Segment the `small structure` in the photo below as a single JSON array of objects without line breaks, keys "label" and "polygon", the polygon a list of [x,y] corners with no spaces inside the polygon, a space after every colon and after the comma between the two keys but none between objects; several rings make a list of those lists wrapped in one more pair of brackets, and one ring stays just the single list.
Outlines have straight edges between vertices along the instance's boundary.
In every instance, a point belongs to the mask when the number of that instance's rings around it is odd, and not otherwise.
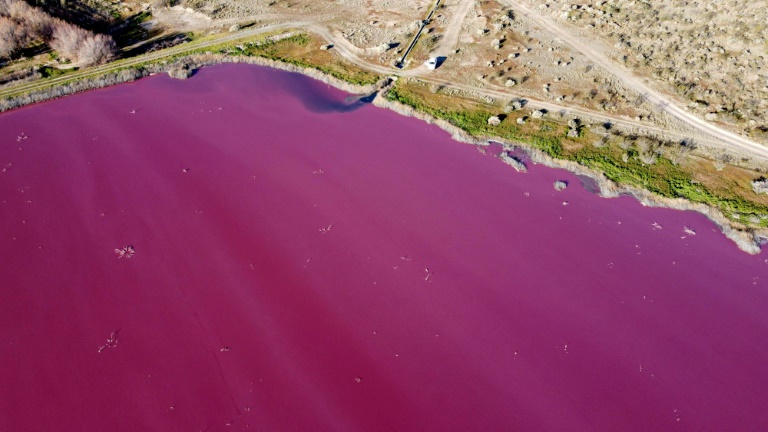
[{"label": "small structure", "polygon": [[430,71],[431,70],[435,70],[437,66],[437,57],[431,57],[424,63]]}]

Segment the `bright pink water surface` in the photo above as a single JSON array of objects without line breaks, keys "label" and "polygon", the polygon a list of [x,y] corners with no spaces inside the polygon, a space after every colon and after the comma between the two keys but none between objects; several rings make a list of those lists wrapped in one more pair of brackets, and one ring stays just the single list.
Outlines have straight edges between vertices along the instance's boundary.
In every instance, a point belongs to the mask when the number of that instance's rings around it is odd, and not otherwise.
[{"label": "bright pink water surface", "polygon": [[[0,114],[0,263],[0,431],[194,431],[257,430],[280,431],[762,431],[768,429],[768,269],[766,255],[750,256],[740,251],[698,214],[645,208],[629,198],[606,200],[587,193],[568,173],[537,167],[525,175],[422,122],[372,107],[343,109],[344,94],[302,77],[255,67],[230,65],[206,69],[186,82],[159,77]],[[557,193],[551,185],[556,178],[570,180],[571,188]],[[114,250],[133,245],[136,255],[121,258]]]}]

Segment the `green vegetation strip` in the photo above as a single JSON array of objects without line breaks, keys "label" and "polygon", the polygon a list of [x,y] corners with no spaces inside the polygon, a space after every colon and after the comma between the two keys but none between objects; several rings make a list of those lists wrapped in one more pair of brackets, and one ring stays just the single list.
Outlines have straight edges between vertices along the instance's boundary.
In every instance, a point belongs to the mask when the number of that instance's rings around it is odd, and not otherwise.
[{"label": "green vegetation strip", "polygon": [[306,46],[310,43],[311,39],[307,34],[301,33],[277,41],[269,40],[262,43],[252,42],[220,49],[219,52],[225,54],[252,57],[260,57],[291,64],[296,66],[312,68],[338,79],[355,85],[367,85],[374,84],[380,79],[379,75],[361,70],[352,70],[346,66],[335,63],[324,65],[314,63],[305,58],[296,58],[285,52],[288,45]]},{"label": "green vegetation strip", "polygon": [[[693,181],[693,173],[660,155],[652,165],[640,162],[638,150],[631,148],[625,151],[615,146],[595,147],[587,144],[569,152],[563,145],[567,128],[554,122],[529,119],[527,130],[531,130],[530,123],[537,122],[540,126],[533,132],[524,133],[522,125],[518,125],[507,119],[498,126],[489,126],[487,120],[497,113],[481,108],[473,110],[453,110],[440,107],[399,84],[390,89],[387,96],[389,100],[396,101],[446,121],[476,137],[492,136],[527,144],[544,152],[554,158],[573,161],[601,172],[609,179],[620,184],[640,187],[660,196],[670,198],[683,198],[696,203],[703,203],[719,209],[730,219],[752,226],[768,227],[768,207],[732,193],[727,194],[710,190]],[[597,135],[589,133],[576,141],[597,140]]]}]

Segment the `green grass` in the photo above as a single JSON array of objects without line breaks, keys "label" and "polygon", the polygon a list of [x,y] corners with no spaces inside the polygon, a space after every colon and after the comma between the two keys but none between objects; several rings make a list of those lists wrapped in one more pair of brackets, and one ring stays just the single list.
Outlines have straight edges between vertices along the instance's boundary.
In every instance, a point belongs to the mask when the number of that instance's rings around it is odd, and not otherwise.
[{"label": "green grass", "polygon": [[564,154],[564,149],[561,141],[560,126],[550,122],[545,122],[537,133],[525,134],[520,127],[507,119],[498,126],[489,126],[487,122],[488,117],[499,114],[485,109],[467,110],[453,110],[435,107],[410,94],[396,86],[388,91],[387,99],[399,102],[436,117],[442,119],[474,136],[493,136],[526,143],[543,151],[553,157],[562,158]]},{"label": "green grass", "polygon": [[[768,206],[748,200],[732,192],[724,191],[715,192],[693,181],[693,173],[682,166],[673,164],[669,159],[659,156],[654,164],[645,164],[638,157],[638,150],[631,148],[625,151],[617,146],[594,147],[590,145],[582,145],[573,150],[566,150],[563,145],[564,126],[552,121],[528,119],[529,124],[536,122],[539,126],[526,132],[507,119],[498,127],[487,126],[487,118],[498,113],[486,109],[464,110],[451,110],[431,104],[419,96],[398,85],[388,91],[388,99],[399,102],[446,121],[474,136],[492,136],[528,144],[555,158],[573,161],[603,173],[609,179],[620,184],[639,187],[663,197],[672,198],[683,198],[696,203],[703,203],[719,209],[730,219],[754,226],[768,227],[768,220],[763,219],[757,224],[748,220],[752,215],[759,218],[768,215]],[[597,138],[583,129],[577,141]],[[623,160],[626,153],[627,163]]]},{"label": "green grass", "polygon": [[59,76],[63,75],[71,71],[77,70],[77,68],[67,69],[60,69],[48,66],[42,66],[39,70],[43,78],[55,78]]},{"label": "green grass", "polygon": [[219,53],[231,55],[252,56],[265,58],[298,66],[312,68],[346,82],[358,85],[368,85],[376,83],[380,79],[379,75],[360,70],[354,70],[339,64],[322,65],[314,63],[306,58],[297,58],[287,52],[296,46],[305,47],[310,43],[311,39],[307,34],[300,33],[277,41],[268,40],[264,42],[251,42],[235,46],[231,45],[217,49]]}]

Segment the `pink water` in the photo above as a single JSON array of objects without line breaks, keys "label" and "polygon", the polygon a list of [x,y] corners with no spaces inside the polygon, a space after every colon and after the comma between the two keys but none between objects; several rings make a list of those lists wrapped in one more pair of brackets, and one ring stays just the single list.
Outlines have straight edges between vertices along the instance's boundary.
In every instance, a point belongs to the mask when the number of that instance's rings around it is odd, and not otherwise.
[{"label": "pink water", "polygon": [[[0,114],[0,371],[0,431],[199,431],[253,430],[286,431],[767,431],[768,427],[768,255],[745,255],[697,213],[644,208],[630,198],[604,200],[585,191],[569,173],[537,167],[525,175],[424,123],[373,107],[345,108],[343,94],[304,77],[255,67],[230,65],[208,68],[186,82],[157,77]],[[557,178],[571,181],[567,190],[557,193],[551,185]]]}]

